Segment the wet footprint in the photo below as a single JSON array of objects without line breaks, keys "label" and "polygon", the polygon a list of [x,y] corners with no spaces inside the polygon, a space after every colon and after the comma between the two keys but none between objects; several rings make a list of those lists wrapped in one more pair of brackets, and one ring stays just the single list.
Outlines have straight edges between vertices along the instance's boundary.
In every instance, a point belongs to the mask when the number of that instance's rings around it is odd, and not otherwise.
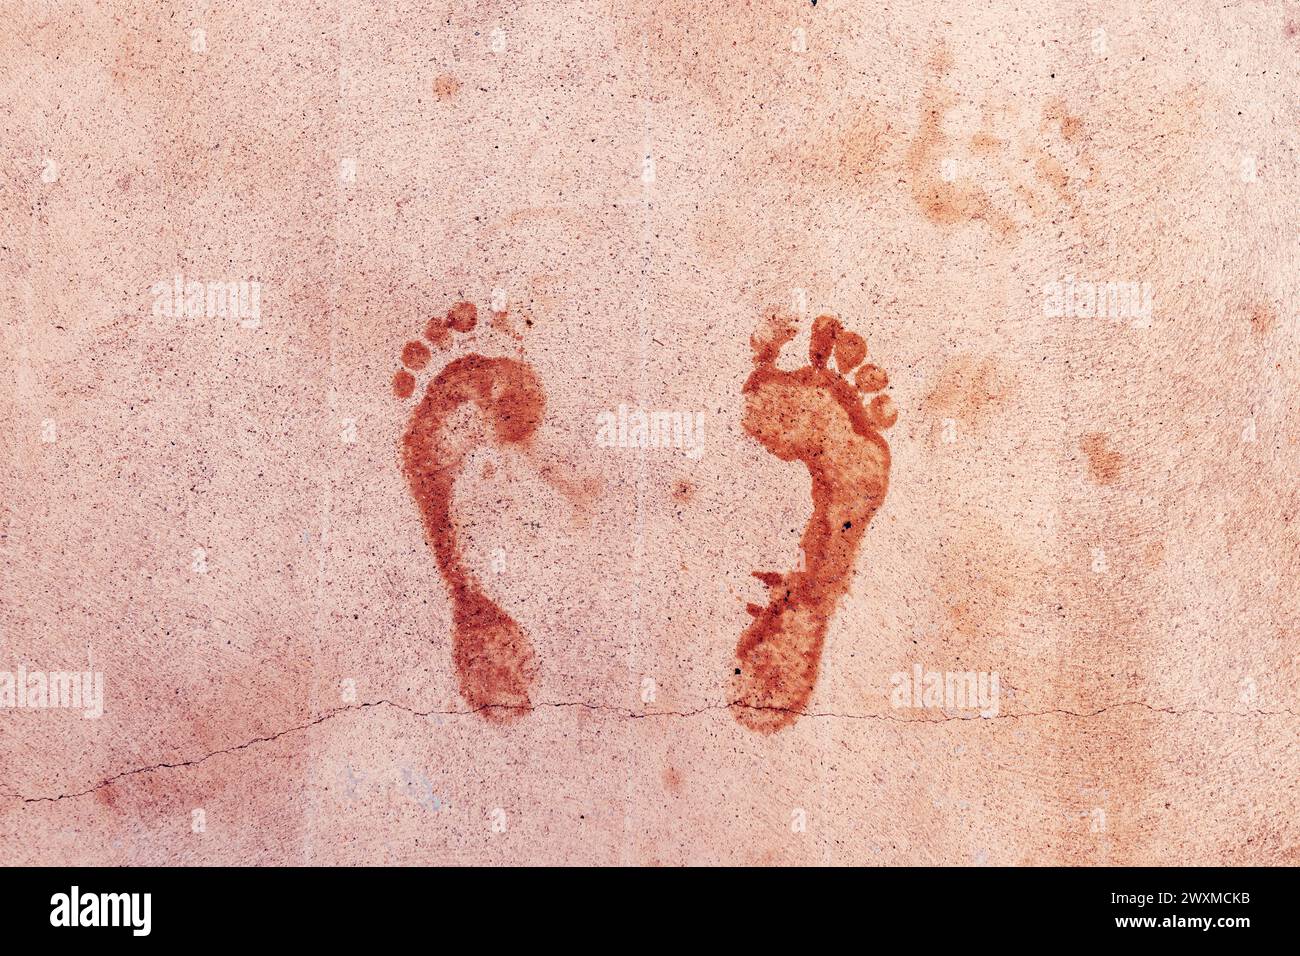
[{"label": "wet footprint", "polygon": [[[531,710],[530,691],[537,669],[533,646],[519,625],[485,593],[475,575],[466,567],[452,514],[453,488],[471,453],[485,443],[526,449],[543,418],[545,394],[532,367],[517,359],[468,353],[451,361],[430,381],[413,412],[400,446],[402,467],[421,516],[440,572],[451,594],[453,625],[453,659],[462,695],[469,705],[494,722],[509,722]],[[463,301],[427,324],[425,339],[440,349],[448,346],[457,333],[469,333],[477,325],[477,308]],[[425,342],[411,340],[402,350],[403,369],[393,377],[393,394],[404,399],[413,396],[417,383],[412,373],[423,370],[432,356]],[[494,313],[494,327],[504,324],[504,313]]]},{"label": "wet footprint", "polygon": [[[730,704],[735,720],[754,730],[770,734],[794,723],[813,692],[829,621],[850,583],[863,533],[888,491],[890,451],[880,433],[898,418],[890,398],[880,394],[864,406],[862,393],[878,392],[887,386],[887,375],[875,365],[864,363],[868,351],[863,339],[829,315],[814,321],[809,351],[811,364],[790,372],[775,366],[780,351],[796,334],[792,323],[776,319],[752,338],[755,368],[745,384],[744,429],[778,459],[803,462],[811,474],[814,511],[801,540],[805,568],[786,574],[754,572],[771,591],[768,606],[748,606],[755,619],[738,641]],[[827,366],[833,357],[838,372]],[[852,384],[845,378],[856,369]]]}]

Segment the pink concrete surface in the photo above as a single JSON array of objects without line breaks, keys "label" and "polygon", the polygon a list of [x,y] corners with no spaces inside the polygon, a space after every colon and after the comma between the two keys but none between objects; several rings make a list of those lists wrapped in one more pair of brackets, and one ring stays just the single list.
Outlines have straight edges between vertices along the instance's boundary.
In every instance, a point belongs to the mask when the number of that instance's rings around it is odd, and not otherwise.
[{"label": "pink concrete surface", "polygon": [[[1291,3],[811,2],[71,3],[7,3],[0,47],[0,864],[1300,864],[1300,421],[1297,121],[1300,6]],[[747,387],[774,316],[798,331],[775,362],[788,373],[807,365],[813,319],[825,313],[864,339],[898,423],[856,427],[823,386]],[[494,378],[463,385],[412,466],[402,444],[444,369],[468,354],[510,359],[532,370],[546,404],[526,441],[500,440],[505,385]],[[532,647],[525,707],[467,699],[462,662],[490,660],[511,629],[497,621],[473,655],[455,604],[459,570]],[[703,422],[694,440],[622,448],[600,430],[621,407]],[[102,675],[103,709],[42,705],[25,682],[57,672]],[[999,682],[983,703],[913,695],[916,670]],[[756,696],[737,663],[810,679],[809,694]],[[449,517],[440,527],[412,490],[455,460]],[[433,319],[431,358],[404,399],[392,383]],[[737,646],[767,612],[787,642],[738,659]],[[782,611],[786,582],[818,591],[834,599]],[[438,330],[459,302],[477,306],[473,330]],[[846,551],[839,517],[856,507],[869,523]],[[812,434],[811,465],[772,451]],[[243,309],[207,296],[208,282],[244,290]],[[887,460],[851,451],[866,434],[883,436]],[[174,307],[176,277],[197,308]],[[436,553],[453,536],[455,573]],[[831,551],[808,555],[811,527]]]}]

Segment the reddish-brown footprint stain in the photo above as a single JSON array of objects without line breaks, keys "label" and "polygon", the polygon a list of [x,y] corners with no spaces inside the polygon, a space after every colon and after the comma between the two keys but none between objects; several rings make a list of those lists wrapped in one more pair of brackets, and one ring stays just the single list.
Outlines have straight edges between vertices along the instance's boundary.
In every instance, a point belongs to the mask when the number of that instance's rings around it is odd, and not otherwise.
[{"label": "reddish-brown footprint stain", "polygon": [[[746,402],[743,425],[747,432],[783,461],[801,460],[811,475],[814,512],[801,538],[805,567],[787,574],[754,572],[772,591],[767,607],[748,606],[756,620],[740,635],[729,703],[735,720],[752,729],[770,734],[795,722],[814,690],[828,625],[838,603],[848,589],[865,528],[883,501],[888,487],[891,453],[879,432],[893,424],[897,416],[889,397],[879,394],[865,407],[859,394],[878,391],[887,386],[887,375],[874,364],[862,365],[868,353],[864,340],[828,315],[814,321],[809,351],[810,364],[792,372],[775,366],[780,350],[796,333],[791,323],[778,320],[752,339],[755,368],[743,388]],[[838,371],[827,368],[833,355]],[[853,385],[845,378],[856,368]]]},{"label": "reddish-brown footprint stain", "polygon": [[[458,541],[451,508],[454,485],[469,455],[483,439],[503,445],[526,446],[542,420],[546,399],[540,382],[530,365],[510,357],[490,358],[471,352],[452,361],[433,378],[413,413],[400,445],[402,468],[422,518],[428,540],[452,600],[453,658],[462,697],[491,721],[506,722],[531,710],[530,690],[536,674],[536,658],[531,642],[515,621],[486,594],[475,576],[467,567]],[[478,322],[476,306],[461,301],[452,307],[445,317],[430,320],[424,336],[438,348],[448,345],[453,332],[470,332]],[[420,370],[429,362],[430,352],[422,342],[411,341],[402,350],[403,369],[394,377],[393,390],[400,399],[413,395],[416,381],[407,369]],[[476,407],[490,432],[486,437],[467,432],[464,418],[455,414],[466,404]]]}]

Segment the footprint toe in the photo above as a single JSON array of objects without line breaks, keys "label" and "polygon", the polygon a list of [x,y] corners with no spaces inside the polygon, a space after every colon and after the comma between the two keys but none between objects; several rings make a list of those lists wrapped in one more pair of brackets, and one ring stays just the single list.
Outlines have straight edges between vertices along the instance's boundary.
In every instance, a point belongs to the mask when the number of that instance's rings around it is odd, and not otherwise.
[{"label": "footprint toe", "polygon": [[447,325],[452,329],[459,332],[470,332],[477,324],[477,307],[471,302],[460,302],[451,307],[447,316]]},{"label": "footprint toe", "polygon": [[431,356],[429,349],[422,343],[418,341],[408,341],[403,349],[401,360],[406,368],[418,371],[426,366]]},{"label": "footprint toe", "polygon": [[814,321],[809,346],[809,354],[810,364],[816,368],[825,368],[836,345],[837,338],[844,331],[841,324],[835,317],[828,315],[820,315]]},{"label": "footprint toe", "polygon": [[855,377],[855,384],[860,391],[867,392],[875,392],[883,390],[888,384],[888,377],[884,370],[873,364],[868,364],[859,369]]},{"label": "footprint toe", "polygon": [[867,344],[860,334],[850,331],[846,331],[840,335],[836,342],[835,349],[835,356],[838,367],[841,372],[847,374],[863,362],[867,355]]},{"label": "footprint toe", "polygon": [[870,404],[868,412],[875,426],[880,429],[890,428],[897,421],[898,411],[891,398],[887,395],[877,395]]}]

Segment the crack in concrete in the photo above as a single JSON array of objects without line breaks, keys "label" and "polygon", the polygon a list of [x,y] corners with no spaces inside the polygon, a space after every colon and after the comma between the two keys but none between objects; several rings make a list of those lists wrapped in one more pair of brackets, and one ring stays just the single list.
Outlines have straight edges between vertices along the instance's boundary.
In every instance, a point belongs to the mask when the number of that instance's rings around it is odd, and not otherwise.
[{"label": "crack in concrete", "polygon": [[[307,730],[339,715],[384,706],[424,718],[436,716],[469,716],[499,705],[488,705],[467,709],[437,710],[422,711],[386,698],[328,710],[314,719],[267,736],[257,737],[240,744],[216,750],[198,757],[173,763],[163,762],[122,771],[82,791],[52,795],[30,797],[15,791],[2,791],[3,795],[29,804],[52,802],[86,796],[126,778],[156,771],[194,766],[216,757],[241,751],[262,743],[269,743],[288,735]],[[886,713],[867,713],[863,714],[807,711],[795,711],[801,717],[852,720],[880,720],[903,724],[940,724],[955,721],[995,721],[1057,716],[1087,719],[1121,707],[1141,707],[1151,712],[1174,716],[1272,717],[1287,715],[1300,718],[1300,714],[1288,708],[1276,710],[1219,711],[1195,708],[1184,710],[1155,706],[1142,701],[1120,701],[1089,711],[1073,711],[1062,709],[1003,714],[987,717],[976,714],[967,716],[901,717]],[[583,708],[591,711],[615,713],[627,719],[646,719],[658,717],[688,718],[715,711],[726,710],[738,704],[726,703],[711,705],[688,711],[659,710],[639,712],[618,706],[578,701],[554,701],[535,704],[533,708]],[[756,708],[749,709],[788,710],[774,707]]]}]

